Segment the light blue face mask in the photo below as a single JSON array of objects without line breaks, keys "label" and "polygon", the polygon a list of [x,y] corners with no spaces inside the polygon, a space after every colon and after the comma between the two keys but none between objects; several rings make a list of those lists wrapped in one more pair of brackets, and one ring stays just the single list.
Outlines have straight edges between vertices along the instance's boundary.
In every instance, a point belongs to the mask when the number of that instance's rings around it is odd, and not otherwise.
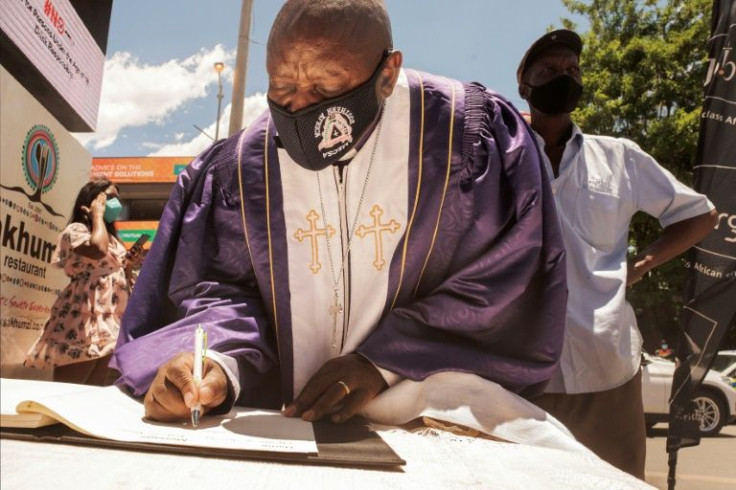
[{"label": "light blue face mask", "polygon": [[117,220],[122,211],[122,205],[118,198],[111,198],[106,201],[105,207],[105,211],[103,216],[104,222],[111,223]]}]

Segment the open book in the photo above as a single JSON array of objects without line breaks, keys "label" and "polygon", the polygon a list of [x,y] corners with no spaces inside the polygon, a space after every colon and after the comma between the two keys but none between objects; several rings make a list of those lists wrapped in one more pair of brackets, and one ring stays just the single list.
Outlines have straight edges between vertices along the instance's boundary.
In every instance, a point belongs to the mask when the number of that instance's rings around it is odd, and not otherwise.
[{"label": "open book", "polygon": [[0,383],[0,398],[2,402],[2,417],[0,426],[34,428],[57,423],[61,423],[84,435],[116,441],[232,450],[298,453],[317,453],[317,447],[311,423],[297,419],[283,417],[279,412],[236,407],[226,415],[204,417],[196,430],[187,423],[176,424],[152,422],[144,419],[144,409],[141,402],[129,396],[116,386],[100,387],[41,381],[21,380],[1,378]]},{"label": "open book", "polygon": [[88,388],[80,385],[29,380],[20,380],[0,378],[0,427],[38,428],[60,422],[56,418],[39,412],[17,412],[16,408],[19,403],[27,398],[39,395],[51,396],[71,393]]},{"label": "open book", "polygon": [[116,387],[97,387],[72,384],[0,378],[0,399],[2,403],[2,417],[0,421],[0,437],[32,441],[87,445],[133,450],[173,452],[179,454],[294,462],[305,464],[355,465],[387,467],[406,464],[363,419],[341,424],[322,422],[309,423],[298,419],[283,417],[279,412],[236,407],[227,415],[203,417],[195,430],[188,423],[168,424],[145,420],[143,404]]}]

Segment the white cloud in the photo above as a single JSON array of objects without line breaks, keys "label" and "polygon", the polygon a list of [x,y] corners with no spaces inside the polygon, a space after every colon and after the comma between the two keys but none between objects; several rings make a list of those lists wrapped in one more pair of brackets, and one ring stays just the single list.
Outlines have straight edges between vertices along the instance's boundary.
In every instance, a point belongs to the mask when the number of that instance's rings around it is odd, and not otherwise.
[{"label": "white cloud", "polygon": [[[176,111],[181,109],[194,99],[204,97],[210,85],[216,85],[216,79],[213,75],[213,64],[218,61],[222,61],[228,66],[232,66],[235,55],[234,51],[228,51],[220,44],[211,49],[204,49],[185,59],[173,59],[159,65],[144,64],[128,52],[117,52],[106,61],[101,96],[99,116],[96,133],[76,133],[75,137],[88,148],[98,150],[114,144],[123,128],[142,126],[153,123],[161,125]],[[202,81],[212,80],[208,85]],[[230,75],[227,68],[224,76]]]},{"label": "white cloud", "polygon": [[[177,142],[173,143],[158,145],[154,143],[148,143],[144,145],[149,148],[156,148],[156,150],[147,156],[195,156],[212,144],[213,140],[204,134],[200,133],[192,139],[188,141],[182,141],[177,138]],[[265,94],[259,93],[245,98],[243,113],[243,123],[242,127],[247,127],[268,107]],[[229,123],[232,104],[228,104],[223,110],[220,121],[219,134],[220,138],[226,137],[229,129]],[[207,135],[214,137],[216,128],[216,121],[213,121],[209,126],[202,128]]]}]

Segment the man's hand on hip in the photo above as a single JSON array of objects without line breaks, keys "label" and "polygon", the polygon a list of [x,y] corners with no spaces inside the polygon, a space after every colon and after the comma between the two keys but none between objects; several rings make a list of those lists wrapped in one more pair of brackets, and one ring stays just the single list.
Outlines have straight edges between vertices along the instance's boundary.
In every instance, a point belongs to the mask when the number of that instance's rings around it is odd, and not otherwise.
[{"label": "man's hand on hip", "polygon": [[374,398],[387,387],[383,377],[372,363],[359,354],[349,354],[331,360],[325,363],[315,375],[311,378],[295,401],[284,410],[284,415],[291,417],[299,417],[307,421],[315,421],[328,414],[333,422],[342,422],[352,417],[367,403]]}]

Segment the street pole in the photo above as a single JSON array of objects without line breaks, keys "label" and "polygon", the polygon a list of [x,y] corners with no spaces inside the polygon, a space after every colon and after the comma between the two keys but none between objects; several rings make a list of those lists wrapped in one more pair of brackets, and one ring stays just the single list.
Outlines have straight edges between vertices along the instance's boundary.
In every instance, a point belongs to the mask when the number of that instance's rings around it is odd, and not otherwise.
[{"label": "street pole", "polygon": [[218,101],[217,110],[216,129],[215,134],[215,141],[219,140],[219,129],[221,114],[221,107],[223,96],[223,88],[221,78],[221,73],[224,68],[224,64],[220,62],[214,63],[214,68],[217,73],[218,77],[218,90],[217,97]]},{"label": "street pole", "polygon": [[240,24],[235,67],[234,72],[232,102],[229,129],[228,136],[231,136],[242,129],[246,79],[250,32],[250,25],[252,9],[252,0],[242,0]]}]

